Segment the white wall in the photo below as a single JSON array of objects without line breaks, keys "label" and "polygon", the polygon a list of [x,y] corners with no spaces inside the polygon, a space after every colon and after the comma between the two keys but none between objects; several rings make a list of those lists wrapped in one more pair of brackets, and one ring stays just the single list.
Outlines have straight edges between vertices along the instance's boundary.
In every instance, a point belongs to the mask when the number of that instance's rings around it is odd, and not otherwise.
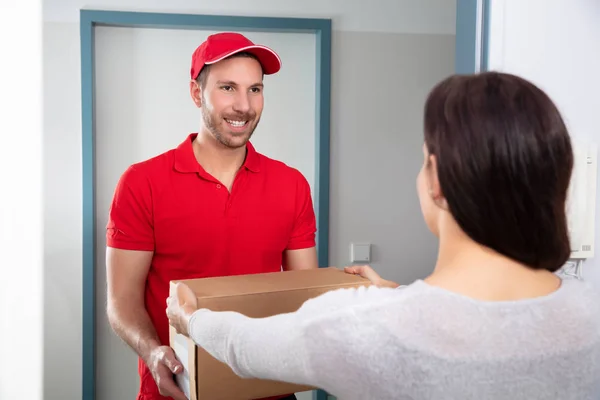
[{"label": "white wall", "polygon": [[0,45],[3,60],[0,64],[0,87],[2,91],[0,98],[0,137],[2,141],[0,148],[0,252],[2,256],[0,263],[0,341],[2,348],[0,359],[0,400],[24,398],[38,400],[43,397],[43,327],[42,312],[43,290],[42,151],[43,147],[42,124],[41,22],[42,18],[41,5],[38,1],[4,0],[0,4]]},{"label": "white wall", "polygon": [[46,0],[44,4],[44,20],[50,22],[78,22],[80,8],[137,11],[240,15],[313,18],[314,17],[333,18],[335,30],[362,32],[441,34],[455,34],[456,0],[289,0],[171,0],[167,3],[163,0]]},{"label": "white wall", "polygon": [[[493,0],[490,18],[490,37],[489,68],[514,73],[530,80],[538,85],[552,97],[562,112],[574,141],[594,142],[600,146],[600,125],[597,120],[600,108],[600,0]],[[584,277],[600,285],[600,265],[598,247],[600,240],[600,195],[596,203],[595,220],[596,231],[595,240],[596,256],[587,260],[584,264]]]},{"label": "white wall", "polygon": [[49,399],[81,399],[81,196],[81,129],[79,24],[79,7],[145,11],[285,16],[333,17],[333,41],[331,161],[330,265],[343,265],[349,262],[349,242],[354,241],[371,241],[374,245],[374,266],[389,278],[404,282],[429,274],[437,246],[423,224],[415,192],[415,177],[421,162],[420,143],[422,137],[421,108],[426,94],[436,82],[454,71],[454,52],[455,0],[380,0],[368,3],[360,0],[310,0],[301,3],[295,0],[229,0],[196,2],[175,0],[166,8],[166,2],[155,0],[94,1],[87,3],[76,0],[49,0],[44,3],[44,151],[45,295],[44,319],[45,339],[45,397]]}]

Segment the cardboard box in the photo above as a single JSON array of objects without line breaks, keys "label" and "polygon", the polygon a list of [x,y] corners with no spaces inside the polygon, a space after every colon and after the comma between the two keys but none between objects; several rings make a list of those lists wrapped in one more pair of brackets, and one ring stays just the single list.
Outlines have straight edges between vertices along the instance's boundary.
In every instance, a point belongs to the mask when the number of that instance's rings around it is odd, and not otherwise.
[{"label": "cardboard box", "polygon": [[[176,281],[171,282],[171,291],[177,282],[184,282],[196,293],[199,307],[219,311],[235,311],[254,318],[258,318],[296,311],[305,301],[335,289],[368,286],[370,282],[358,276],[348,274],[338,268],[320,268],[316,270],[292,271]],[[177,375],[178,384],[190,400],[248,400],[307,391],[315,388],[273,381],[240,378],[225,364],[218,361],[184,335],[178,334],[170,327],[170,344],[186,370]]]}]

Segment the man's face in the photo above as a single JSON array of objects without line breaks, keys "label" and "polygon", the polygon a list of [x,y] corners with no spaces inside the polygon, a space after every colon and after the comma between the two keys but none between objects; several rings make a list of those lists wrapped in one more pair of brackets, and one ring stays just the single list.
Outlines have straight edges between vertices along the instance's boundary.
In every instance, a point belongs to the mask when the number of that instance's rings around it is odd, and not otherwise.
[{"label": "man's face", "polygon": [[201,109],[203,121],[206,127],[218,142],[229,148],[237,148],[245,146],[252,135],[260,119],[264,105],[263,90],[263,73],[260,63],[252,58],[244,57],[235,57],[218,62],[211,66],[207,76],[204,90],[200,90]]}]

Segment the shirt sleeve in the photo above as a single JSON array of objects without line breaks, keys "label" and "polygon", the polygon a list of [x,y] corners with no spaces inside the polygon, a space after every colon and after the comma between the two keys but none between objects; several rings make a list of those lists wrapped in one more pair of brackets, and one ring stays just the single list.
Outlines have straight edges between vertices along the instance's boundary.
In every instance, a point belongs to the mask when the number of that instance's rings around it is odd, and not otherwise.
[{"label": "shirt sleeve", "polygon": [[128,168],[120,178],[115,190],[109,213],[106,229],[106,241],[108,247],[129,250],[154,251],[154,240],[151,186],[147,176],[134,165]]},{"label": "shirt sleeve", "polygon": [[313,204],[310,186],[305,177],[298,171],[296,171],[298,177],[297,181],[296,200],[296,217],[290,239],[286,248],[288,250],[294,250],[314,247],[316,244],[315,235],[316,237],[316,219]]}]

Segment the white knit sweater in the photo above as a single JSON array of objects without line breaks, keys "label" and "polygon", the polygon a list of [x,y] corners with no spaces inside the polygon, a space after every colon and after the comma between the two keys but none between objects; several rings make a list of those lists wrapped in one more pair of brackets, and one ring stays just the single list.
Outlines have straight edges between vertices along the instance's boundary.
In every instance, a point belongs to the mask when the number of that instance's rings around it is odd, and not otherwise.
[{"label": "white knit sweater", "polygon": [[586,282],[564,278],[560,289],[550,295],[534,299],[509,302],[482,302],[434,287],[420,280],[400,289],[365,288],[336,290],[306,302],[298,312],[254,320],[233,312],[212,312],[203,308],[194,313],[189,325],[191,338],[216,358],[226,363],[240,376],[262,378],[316,386],[343,400],[409,399],[482,400],[600,400],[600,294]]}]

